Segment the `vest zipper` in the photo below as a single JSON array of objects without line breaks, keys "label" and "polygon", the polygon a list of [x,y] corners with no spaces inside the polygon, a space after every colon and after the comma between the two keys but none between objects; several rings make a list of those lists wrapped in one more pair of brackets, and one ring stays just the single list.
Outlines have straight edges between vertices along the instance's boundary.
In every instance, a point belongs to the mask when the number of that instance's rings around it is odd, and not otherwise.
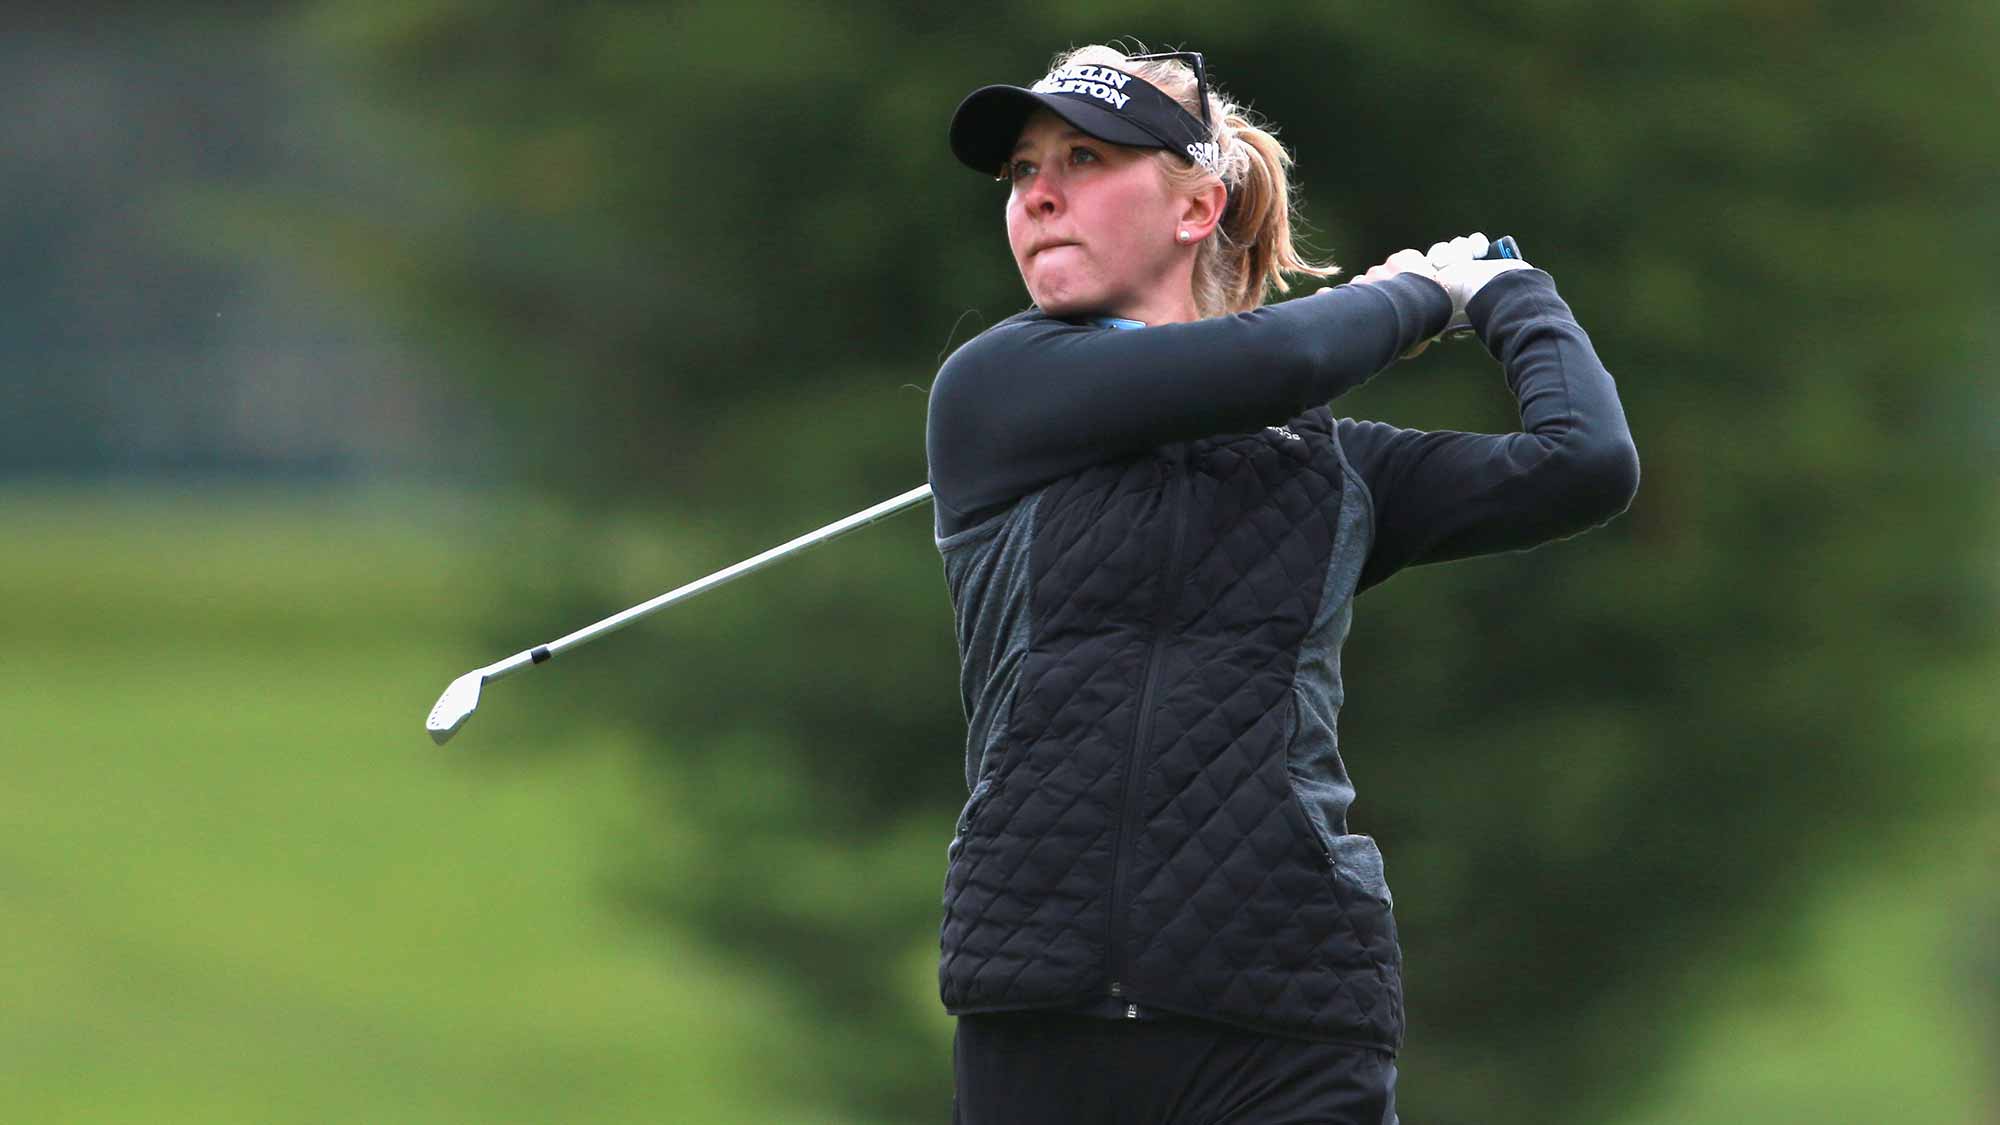
[{"label": "vest zipper", "polygon": [[1153,634],[1147,660],[1146,678],[1139,702],[1132,743],[1128,751],[1120,828],[1114,843],[1114,873],[1108,930],[1109,995],[1122,999],[1125,995],[1122,982],[1127,970],[1124,942],[1124,915],[1129,907],[1126,886],[1129,862],[1128,843],[1135,833],[1143,748],[1149,743],[1153,719],[1153,701],[1160,675],[1161,653],[1165,645],[1180,584],[1180,571],[1188,504],[1177,502],[1186,485],[1187,450],[1184,444],[1177,451],[1177,479],[1169,482],[1168,502],[1173,508],[1173,528],[1166,568],[1158,588]]}]

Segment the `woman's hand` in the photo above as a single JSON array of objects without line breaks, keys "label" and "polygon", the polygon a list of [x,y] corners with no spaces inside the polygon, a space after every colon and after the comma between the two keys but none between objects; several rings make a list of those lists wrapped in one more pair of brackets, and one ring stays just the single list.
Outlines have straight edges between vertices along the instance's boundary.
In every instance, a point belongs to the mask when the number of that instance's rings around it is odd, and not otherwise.
[{"label": "woman's hand", "polygon": [[1414,273],[1428,278],[1435,282],[1438,278],[1438,272],[1430,260],[1423,252],[1413,249],[1405,249],[1392,254],[1383,262],[1371,268],[1361,275],[1353,279],[1352,284],[1369,284],[1405,273]]},{"label": "woman's hand", "polygon": [[1453,302],[1453,315],[1447,326],[1447,332],[1470,327],[1466,306],[1482,287],[1498,274],[1518,269],[1532,268],[1525,260],[1486,258],[1490,244],[1484,233],[1475,233],[1432,245],[1427,258],[1436,271],[1435,278],[1445,287]]}]

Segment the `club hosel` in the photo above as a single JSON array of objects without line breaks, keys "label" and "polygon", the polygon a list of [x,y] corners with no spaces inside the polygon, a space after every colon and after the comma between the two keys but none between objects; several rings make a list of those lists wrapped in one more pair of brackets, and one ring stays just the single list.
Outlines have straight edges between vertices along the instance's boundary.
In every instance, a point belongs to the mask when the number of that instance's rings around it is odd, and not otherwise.
[{"label": "club hosel", "polygon": [[482,670],[482,682],[489,682],[502,678],[526,667],[547,661],[553,656],[548,647],[544,645],[517,653]]}]

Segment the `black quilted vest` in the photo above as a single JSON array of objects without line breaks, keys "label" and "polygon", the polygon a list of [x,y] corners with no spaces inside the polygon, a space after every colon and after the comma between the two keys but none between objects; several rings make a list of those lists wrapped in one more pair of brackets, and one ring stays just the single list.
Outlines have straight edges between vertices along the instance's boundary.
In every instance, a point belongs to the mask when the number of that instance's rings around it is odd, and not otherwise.
[{"label": "black quilted vest", "polygon": [[939,976],[944,1003],[953,1014],[1073,1005],[1108,998],[1276,1034],[1399,1049],[1403,1027],[1399,952],[1378,854],[1368,837],[1346,835],[1345,810],[1353,795],[1335,747],[1334,720],[1341,701],[1339,654],[1371,528],[1366,492],[1340,455],[1329,410],[1317,407],[1284,426],[1172,445],[1065,477],[939,544],[958,621],[971,793],[949,850]]}]

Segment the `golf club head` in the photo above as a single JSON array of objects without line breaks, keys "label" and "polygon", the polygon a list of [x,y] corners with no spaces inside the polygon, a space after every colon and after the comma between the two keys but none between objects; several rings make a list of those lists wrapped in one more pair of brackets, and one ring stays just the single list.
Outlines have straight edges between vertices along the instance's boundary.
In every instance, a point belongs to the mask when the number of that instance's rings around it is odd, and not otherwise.
[{"label": "golf club head", "polygon": [[426,724],[427,729],[435,744],[443,745],[464,725],[478,705],[485,669],[479,669],[462,675],[451,682],[430,711]]}]

